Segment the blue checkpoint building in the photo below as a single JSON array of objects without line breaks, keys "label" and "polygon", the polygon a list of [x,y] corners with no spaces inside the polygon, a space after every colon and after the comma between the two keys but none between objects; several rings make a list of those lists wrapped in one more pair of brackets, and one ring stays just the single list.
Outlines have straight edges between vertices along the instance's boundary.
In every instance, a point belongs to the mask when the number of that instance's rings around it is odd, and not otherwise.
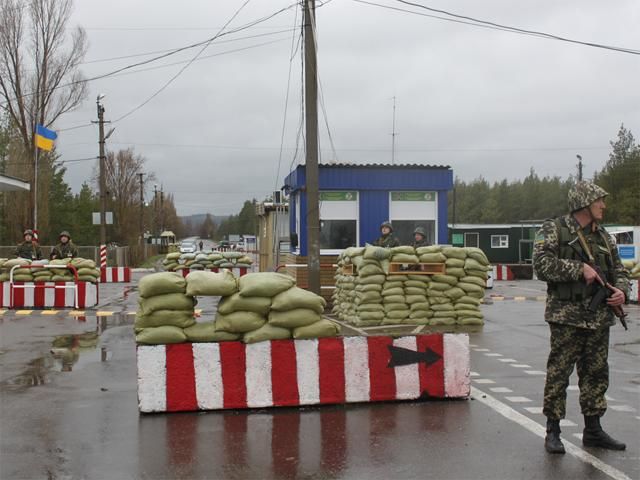
[{"label": "blue checkpoint building", "polygon": [[[388,219],[392,223],[395,236],[405,245],[412,244],[414,228],[421,226],[427,231],[427,241],[433,244],[448,244],[447,203],[447,194],[453,187],[453,171],[449,166],[409,164],[335,164],[319,164],[320,243],[321,255],[336,255],[346,248],[352,246],[363,246],[379,237],[381,224]],[[289,217],[292,236],[291,253],[303,257],[307,257],[307,205],[305,165],[299,165],[285,178],[283,190],[289,197]]]}]

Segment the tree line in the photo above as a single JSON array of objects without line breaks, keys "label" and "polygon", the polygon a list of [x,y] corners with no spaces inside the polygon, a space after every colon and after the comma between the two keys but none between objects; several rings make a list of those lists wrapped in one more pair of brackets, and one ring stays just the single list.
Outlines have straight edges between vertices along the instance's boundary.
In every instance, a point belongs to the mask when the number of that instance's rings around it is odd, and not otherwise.
[{"label": "tree line", "polygon": [[[482,177],[467,183],[459,179],[455,180],[453,190],[448,193],[448,223],[512,223],[538,221],[567,213],[567,197],[569,190],[575,183],[577,178],[573,176],[564,179],[557,176],[540,177],[532,168],[528,175],[522,180],[509,181],[505,179],[491,183]],[[592,180],[609,193],[605,218],[606,223],[629,225],[640,225],[640,147],[636,142],[631,132],[621,125],[616,140],[610,142],[612,148],[605,166],[594,174]]]}]

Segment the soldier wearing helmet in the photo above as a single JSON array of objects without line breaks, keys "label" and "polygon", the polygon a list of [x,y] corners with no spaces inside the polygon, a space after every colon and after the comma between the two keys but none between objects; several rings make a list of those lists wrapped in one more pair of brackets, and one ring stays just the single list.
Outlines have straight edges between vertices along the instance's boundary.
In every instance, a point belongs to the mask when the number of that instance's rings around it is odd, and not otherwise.
[{"label": "soldier wearing helmet", "polygon": [[68,231],[62,231],[59,236],[59,242],[53,249],[50,256],[51,259],[74,258],[78,256],[78,250],[75,244],[71,241],[71,237]]},{"label": "soldier wearing helmet", "polygon": [[[533,263],[538,279],[548,282],[545,318],[550,328],[550,351],[547,364],[547,374],[544,392],[543,412],[547,418],[546,450],[550,453],[566,453],[560,438],[559,423],[566,413],[566,390],[575,364],[579,378],[581,410],[585,420],[582,442],[584,446],[624,451],[626,445],[609,436],[600,426],[600,417],[606,412],[607,404],[605,396],[608,386],[608,362],[609,328],[616,323],[610,307],[623,305],[628,297],[629,287],[628,273],[622,265],[616,249],[611,243],[609,236],[600,223],[604,218],[606,190],[590,182],[580,181],[568,193],[569,214],[545,221],[535,237]],[[589,310],[589,303],[597,289],[599,276],[585,259],[599,267],[612,287],[612,293],[605,303],[598,306],[595,312]]]},{"label": "soldier wearing helmet", "polygon": [[427,246],[431,245],[427,242],[426,237],[426,231],[421,227],[416,227],[413,233],[414,233],[414,239],[413,244],[414,248]]},{"label": "soldier wearing helmet", "polygon": [[388,248],[399,246],[400,244],[399,240],[393,236],[393,229],[392,225],[389,221],[385,221],[380,225],[381,236],[374,241],[373,245]]},{"label": "soldier wearing helmet", "polygon": [[16,249],[14,252],[14,256],[19,258],[23,258],[31,260],[40,260],[42,256],[41,250],[35,238],[34,231],[30,229],[26,229],[23,233],[23,242],[17,245]]}]

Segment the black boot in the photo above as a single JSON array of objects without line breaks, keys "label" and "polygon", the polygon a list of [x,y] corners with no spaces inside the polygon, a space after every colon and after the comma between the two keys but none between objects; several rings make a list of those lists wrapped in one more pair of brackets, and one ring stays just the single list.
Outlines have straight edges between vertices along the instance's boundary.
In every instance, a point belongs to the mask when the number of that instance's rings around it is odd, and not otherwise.
[{"label": "black boot", "polygon": [[597,447],[614,450],[625,450],[627,445],[614,439],[603,430],[600,424],[600,416],[585,416],[585,428],[584,428],[582,441],[584,446],[591,447]]},{"label": "black boot", "polygon": [[547,419],[547,424],[545,442],[545,448],[548,453],[559,454],[565,454],[565,449],[560,438],[560,434],[561,432],[559,422],[561,421],[557,420]]}]

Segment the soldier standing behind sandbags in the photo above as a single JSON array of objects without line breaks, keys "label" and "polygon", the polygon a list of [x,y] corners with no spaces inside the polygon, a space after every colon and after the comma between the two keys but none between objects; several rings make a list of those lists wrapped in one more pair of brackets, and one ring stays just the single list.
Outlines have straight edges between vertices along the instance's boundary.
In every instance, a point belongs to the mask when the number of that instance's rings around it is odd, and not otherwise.
[{"label": "soldier standing behind sandbags", "polygon": [[427,240],[426,237],[426,233],[423,227],[416,227],[414,231],[414,236],[413,247],[416,248],[421,247],[430,246],[430,244]]},{"label": "soldier standing behind sandbags", "polygon": [[14,252],[14,256],[31,260],[40,260],[42,257],[41,249],[34,238],[34,232],[30,229],[26,229],[23,234],[24,241],[18,245]]},{"label": "soldier standing behind sandbags", "polygon": [[373,245],[386,248],[390,248],[400,246],[400,242],[397,238],[393,236],[393,229],[392,224],[388,221],[382,223],[380,227],[381,233],[380,237],[374,241]]},{"label": "soldier standing behind sandbags", "polygon": [[75,244],[71,240],[70,235],[68,231],[62,231],[59,236],[60,241],[53,249],[50,255],[50,259],[74,258],[78,256],[78,250]]}]

